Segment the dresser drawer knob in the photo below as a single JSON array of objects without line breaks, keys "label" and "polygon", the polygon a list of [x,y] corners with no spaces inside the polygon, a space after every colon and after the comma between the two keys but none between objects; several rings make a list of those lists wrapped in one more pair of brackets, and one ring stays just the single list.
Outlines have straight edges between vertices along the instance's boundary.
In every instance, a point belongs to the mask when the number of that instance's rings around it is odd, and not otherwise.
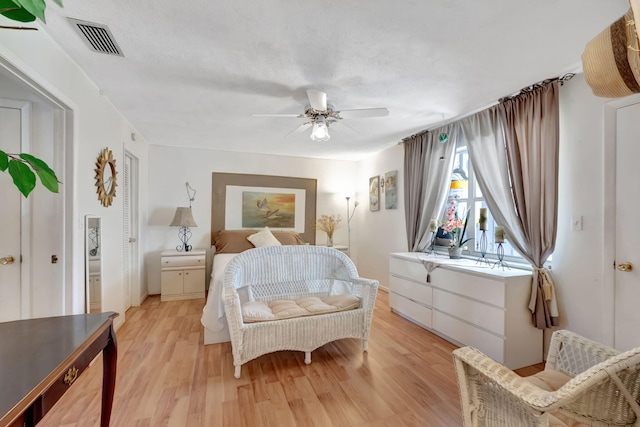
[{"label": "dresser drawer knob", "polygon": [[77,378],[79,373],[79,371],[75,366],[70,368],[69,369],[65,375],[63,381],[65,384],[69,385],[69,386],[73,384]]}]

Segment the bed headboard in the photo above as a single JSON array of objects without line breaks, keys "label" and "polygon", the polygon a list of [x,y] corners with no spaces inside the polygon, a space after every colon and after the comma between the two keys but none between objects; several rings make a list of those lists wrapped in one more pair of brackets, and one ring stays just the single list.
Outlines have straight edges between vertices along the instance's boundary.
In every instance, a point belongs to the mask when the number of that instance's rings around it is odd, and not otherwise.
[{"label": "bed headboard", "polygon": [[[253,227],[247,227],[229,226],[230,222],[226,217],[227,210],[227,190],[230,185],[234,194],[238,192],[238,187],[246,187],[247,191],[269,192],[269,189],[274,189],[274,194],[280,193],[279,189],[292,189],[298,196],[295,201],[295,208],[298,212],[295,225],[299,234],[307,243],[315,244],[316,201],[317,179],[259,175],[224,173],[213,172],[212,177],[211,237],[211,244],[214,245],[215,237],[219,231],[230,228],[236,229],[241,228],[262,228],[266,226],[272,228],[269,218],[265,217],[262,223]],[[244,213],[242,203],[235,197],[233,203],[239,205],[229,207],[235,214],[240,216]],[[298,220],[302,221],[302,225],[298,224]],[[232,218],[237,222],[239,218]],[[305,197],[300,197],[303,193]],[[304,215],[300,216],[303,211]]]}]

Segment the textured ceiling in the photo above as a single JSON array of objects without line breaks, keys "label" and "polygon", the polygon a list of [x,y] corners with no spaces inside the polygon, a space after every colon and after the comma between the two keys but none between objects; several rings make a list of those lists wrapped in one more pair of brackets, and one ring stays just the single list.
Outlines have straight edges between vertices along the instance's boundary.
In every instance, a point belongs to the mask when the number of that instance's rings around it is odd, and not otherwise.
[{"label": "textured ceiling", "polygon": [[[152,144],[322,158],[358,159],[396,144],[404,137],[483,107],[527,85],[580,67],[580,56],[585,44],[627,10],[627,0],[483,0],[361,1],[329,0],[322,2],[279,0],[224,1],[196,0],[181,2],[165,0],[109,1],[99,0],[65,0],[63,9],[49,2],[45,30],[60,44],[132,124]],[[285,136],[305,121],[294,118],[254,118],[253,113],[302,113],[306,102],[306,88],[323,89],[337,109],[388,107],[389,117],[343,120],[344,125],[330,128],[331,139],[326,142],[311,142],[308,132]],[[65,18],[69,17],[107,25],[124,52],[125,58],[92,52]]]}]

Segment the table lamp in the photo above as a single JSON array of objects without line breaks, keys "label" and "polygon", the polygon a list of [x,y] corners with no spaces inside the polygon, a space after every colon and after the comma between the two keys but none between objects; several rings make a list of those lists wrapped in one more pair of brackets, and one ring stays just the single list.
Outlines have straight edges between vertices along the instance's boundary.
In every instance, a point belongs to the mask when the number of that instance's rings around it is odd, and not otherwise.
[{"label": "table lamp", "polygon": [[182,244],[176,247],[176,251],[184,251],[186,252],[191,251],[192,247],[188,242],[192,235],[190,231],[189,227],[198,227],[193,218],[191,207],[177,207],[175,214],[170,226],[176,226],[180,227],[178,234],[180,240]]}]

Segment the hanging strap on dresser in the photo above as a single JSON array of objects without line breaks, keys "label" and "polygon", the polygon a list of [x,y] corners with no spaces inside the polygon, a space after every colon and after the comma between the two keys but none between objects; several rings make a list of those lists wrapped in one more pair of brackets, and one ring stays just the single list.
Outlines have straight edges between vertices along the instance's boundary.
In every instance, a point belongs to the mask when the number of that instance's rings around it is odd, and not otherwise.
[{"label": "hanging strap on dresser", "polygon": [[427,283],[430,283],[431,281],[430,273],[434,270],[440,266],[440,264],[433,262],[425,260],[421,260],[423,265],[427,271],[427,275],[426,280]]}]

